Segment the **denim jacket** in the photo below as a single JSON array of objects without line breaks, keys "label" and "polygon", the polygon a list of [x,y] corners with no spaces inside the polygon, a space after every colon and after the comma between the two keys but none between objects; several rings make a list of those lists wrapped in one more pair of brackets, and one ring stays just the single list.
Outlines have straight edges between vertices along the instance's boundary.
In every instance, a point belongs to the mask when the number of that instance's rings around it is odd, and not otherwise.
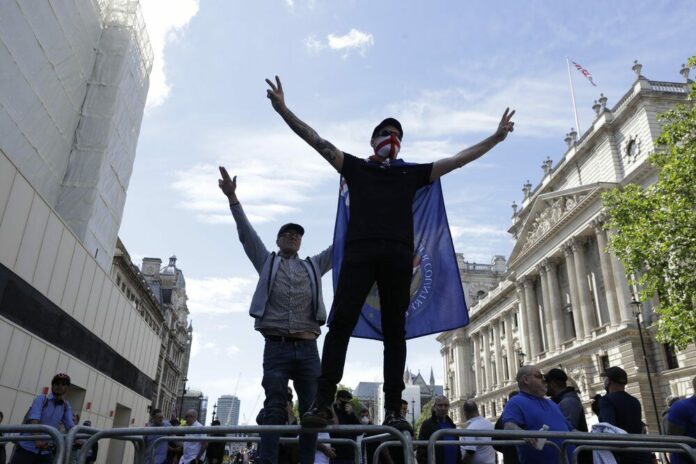
[{"label": "denim jacket", "polygon": [[[280,262],[276,252],[269,252],[248,220],[240,203],[230,207],[237,226],[240,241],[246,254],[259,274],[259,280],[250,305],[249,314],[255,318],[262,318],[265,312],[267,303],[269,298]],[[325,323],[327,316],[322,294],[321,277],[332,268],[332,245],[317,255],[302,260],[311,279],[312,301],[315,318],[320,326]]]}]

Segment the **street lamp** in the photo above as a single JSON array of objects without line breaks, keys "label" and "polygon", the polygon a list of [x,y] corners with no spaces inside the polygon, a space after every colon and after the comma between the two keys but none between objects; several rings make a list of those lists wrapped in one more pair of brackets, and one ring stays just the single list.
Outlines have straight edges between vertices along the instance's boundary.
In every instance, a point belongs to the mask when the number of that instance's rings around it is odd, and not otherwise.
[{"label": "street lamp", "polygon": [[526,354],[519,349],[516,352],[518,360],[518,364],[520,368],[521,367],[524,365],[524,359],[526,356]]},{"label": "street lamp", "polygon": [[661,419],[659,415],[650,371],[643,334],[640,319],[642,306],[641,302],[637,300],[633,295],[630,304],[632,308],[634,316],[635,316],[640,338],[643,357],[646,371],[656,419],[657,426],[659,434],[662,434]]},{"label": "street lamp", "polygon": [[415,428],[415,398],[412,398],[411,402],[412,404],[411,412],[412,414],[412,428]]},{"label": "street lamp", "polygon": [[188,381],[187,377],[182,379],[183,383],[182,394],[180,399],[179,410],[179,419],[181,419],[181,414],[183,407],[184,396],[186,393],[186,382]]},{"label": "street lamp", "polygon": [[213,407],[212,417],[212,421],[215,421],[216,412],[217,406],[216,402]]}]

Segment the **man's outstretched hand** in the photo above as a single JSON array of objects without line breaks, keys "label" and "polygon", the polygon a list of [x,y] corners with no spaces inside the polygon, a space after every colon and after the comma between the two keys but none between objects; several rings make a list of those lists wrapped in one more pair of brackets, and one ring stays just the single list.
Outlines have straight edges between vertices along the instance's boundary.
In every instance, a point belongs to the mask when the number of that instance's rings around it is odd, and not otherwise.
[{"label": "man's outstretched hand", "polygon": [[507,107],[502,117],[497,130],[494,135],[498,141],[504,141],[508,134],[514,130],[514,122],[511,121],[512,117],[515,113],[515,109],[510,113]]},{"label": "man's outstretched hand", "polygon": [[232,201],[237,201],[236,194],[236,175],[231,179],[225,167],[221,166],[219,168],[222,179],[218,179],[218,186],[227,197]]},{"label": "man's outstretched hand", "polygon": [[278,76],[276,74],[275,79],[276,83],[275,84],[269,79],[265,79],[266,83],[271,87],[267,91],[267,96],[271,101],[273,107],[277,112],[285,108],[284,95],[282,84]]}]

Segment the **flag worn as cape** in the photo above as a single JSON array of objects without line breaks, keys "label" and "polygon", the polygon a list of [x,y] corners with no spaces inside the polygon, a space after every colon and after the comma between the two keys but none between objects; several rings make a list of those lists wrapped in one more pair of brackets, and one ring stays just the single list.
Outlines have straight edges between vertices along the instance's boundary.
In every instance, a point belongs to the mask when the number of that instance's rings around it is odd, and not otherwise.
[{"label": "flag worn as cape", "polygon": [[[469,321],[461,280],[446,214],[440,180],[418,190],[413,201],[414,231],[414,254],[410,304],[406,316],[406,339],[413,338],[454,329],[467,325]],[[340,272],[349,217],[349,194],[345,179],[341,179],[333,245],[333,284],[336,289]],[[381,321],[378,292],[375,284],[369,294],[352,335],[354,337],[382,340]],[[334,309],[332,309],[327,322],[330,327]],[[391,160],[393,165],[403,160]]]}]

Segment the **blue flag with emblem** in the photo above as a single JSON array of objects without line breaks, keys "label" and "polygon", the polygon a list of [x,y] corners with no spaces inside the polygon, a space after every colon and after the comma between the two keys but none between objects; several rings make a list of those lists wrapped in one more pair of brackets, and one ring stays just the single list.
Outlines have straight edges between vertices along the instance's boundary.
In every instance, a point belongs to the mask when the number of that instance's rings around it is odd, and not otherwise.
[{"label": "blue flag with emblem", "polygon": [[[410,339],[454,329],[467,325],[469,320],[460,276],[446,214],[440,180],[418,190],[413,203],[414,231],[414,251],[412,280],[410,290],[410,303],[406,316],[406,339]],[[334,292],[337,285],[342,262],[349,215],[349,194],[346,182],[341,177],[338,205],[333,244],[333,280]],[[378,290],[375,283],[368,295],[357,324],[352,334],[353,337],[383,340]],[[329,313],[328,324],[330,325],[333,316]]]}]

